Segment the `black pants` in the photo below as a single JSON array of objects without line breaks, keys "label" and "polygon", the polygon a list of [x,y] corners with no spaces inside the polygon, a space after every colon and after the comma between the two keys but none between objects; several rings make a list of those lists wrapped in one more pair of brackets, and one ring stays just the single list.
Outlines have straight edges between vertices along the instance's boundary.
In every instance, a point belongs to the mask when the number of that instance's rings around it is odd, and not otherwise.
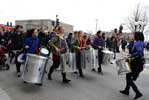
[{"label": "black pants", "polygon": [[17,52],[15,55],[15,60],[16,68],[17,72],[20,72],[21,63],[19,63],[17,59],[20,54],[20,52]]},{"label": "black pants", "polygon": [[53,55],[53,64],[50,69],[49,72],[50,76],[52,74],[54,70],[58,68],[60,64],[60,56]]},{"label": "black pants", "polygon": [[116,59],[116,51],[117,53],[116,47],[112,47],[111,49],[110,47],[110,51],[113,51],[113,59]]},{"label": "black pants", "polygon": [[137,87],[133,81],[132,77],[133,77],[132,73],[128,73],[127,75],[126,73],[126,86],[125,91],[129,92],[130,87],[132,87],[132,88],[136,94],[140,93],[140,92]]},{"label": "black pants", "polygon": [[78,65],[76,65],[79,72],[80,76],[83,76],[83,73],[81,65],[81,53],[79,52],[77,53],[76,54],[76,64]]},{"label": "black pants", "polygon": [[125,45],[121,45],[123,46],[121,47],[124,52],[125,50]]},{"label": "black pants", "polygon": [[[60,64],[60,56],[54,55],[53,56],[53,64],[50,69],[48,75],[50,75],[51,76],[54,70],[58,68]],[[66,79],[66,72],[62,72],[63,81],[64,80]]]},{"label": "black pants", "polygon": [[101,72],[102,72],[101,63],[102,65],[103,54],[102,50],[98,50],[98,64],[99,66],[98,71]]},{"label": "black pants", "polygon": [[136,59],[132,60],[130,64],[132,68],[131,67],[132,71],[133,72],[126,74],[126,88],[125,89],[128,93],[130,88],[131,86],[132,88],[136,94],[139,93],[140,93],[140,92],[137,87],[133,81],[136,81],[140,73],[143,69],[142,70],[143,66],[143,61],[141,57],[137,58],[134,58]]}]

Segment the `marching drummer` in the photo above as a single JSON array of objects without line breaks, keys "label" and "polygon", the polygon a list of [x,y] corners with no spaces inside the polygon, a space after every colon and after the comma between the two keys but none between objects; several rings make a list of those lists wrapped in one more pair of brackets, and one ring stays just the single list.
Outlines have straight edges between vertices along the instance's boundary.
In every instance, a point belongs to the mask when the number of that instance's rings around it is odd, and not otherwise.
[{"label": "marching drummer", "polygon": [[17,59],[20,53],[21,50],[22,52],[24,38],[23,29],[22,31],[23,27],[19,25],[17,25],[13,34],[12,33],[11,42],[11,47],[12,55],[15,56],[15,61],[17,73],[17,74],[19,78],[21,74],[20,71],[21,64],[17,61]]},{"label": "marching drummer", "polygon": [[87,41],[87,37],[85,34],[83,37],[83,32],[81,31],[77,32],[75,34],[75,39],[74,39],[72,44],[73,46],[73,50],[76,54],[76,60],[77,68],[79,72],[80,77],[84,78],[82,77],[84,77],[81,64],[81,50],[87,49],[88,47]]},{"label": "marching drummer", "polygon": [[28,31],[26,35],[26,38],[24,44],[24,49],[25,47],[24,51],[25,55],[27,53],[35,54],[38,54],[39,50],[39,40],[37,36],[38,35],[38,31],[35,29],[32,29],[28,30]]},{"label": "marching drummer", "polygon": [[[102,63],[103,52],[102,51],[105,45],[105,41],[102,36],[102,32],[100,31],[99,30],[96,34],[94,40],[93,38],[93,43],[92,44],[93,48],[98,50],[98,66],[99,64],[98,71],[99,73],[103,74],[102,71],[101,65]],[[94,67],[92,70],[93,71],[95,71]]]},{"label": "marching drummer", "polygon": [[129,91],[131,86],[132,88],[136,94],[136,97],[135,95],[134,100],[135,100],[143,96],[142,94],[137,87],[133,81],[136,81],[140,73],[141,72],[142,72],[145,61],[144,60],[144,48],[145,46],[144,41],[144,37],[142,32],[135,32],[134,35],[134,39],[135,41],[133,45],[132,51],[130,55],[131,59],[130,62],[131,72],[126,74],[126,85],[125,89],[120,91],[120,93],[124,94],[125,95],[129,95]]},{"label": "marching drummer", "polygon": [[[37,32],[38,33],[36,29],[31,29],[27,31],[25,39],[23,44],[23,48],[19,53],[16,60],[17,63],[16,64],[20,66],[21,66],[21,63],[23,63],[19,61],[19,60],[23,61],[21,60],[25,61],[26,57],[26,54],[29,53],[34,54],[38,54],[39,50],[38,51],[39,47],[39,41],[37,36]],[[19,66],[17,70],[19,71],[18,73],[20,73],[20,69],[20,68]],[[18,78],[20,75],[21,74],[18,74]],[[23,56],[20,55],[24,54],[23,55]]]},{"label": "marching drummer", "polygon": [[[52,48],[53,56],[52,61],[53,59],[53,64],[50,69],[48,75],[48,79],[51,80],[52,80],[52,76],[51,76],[54,70],[54,69],[58,68],[60,64],[60,58],[61,60],[60,55],[60,54],[64,54],[67,53],[68,48],[67,45],[66,40],[64,38],[64,27],[60,26],[58,28],[58,32],[56,36],[51,39],[53,40],[49,41],[49,46],[53,47]],[[72,80],[67,79],[66,76],[66,72],[62,72],[63,83],[68,83]]]}]

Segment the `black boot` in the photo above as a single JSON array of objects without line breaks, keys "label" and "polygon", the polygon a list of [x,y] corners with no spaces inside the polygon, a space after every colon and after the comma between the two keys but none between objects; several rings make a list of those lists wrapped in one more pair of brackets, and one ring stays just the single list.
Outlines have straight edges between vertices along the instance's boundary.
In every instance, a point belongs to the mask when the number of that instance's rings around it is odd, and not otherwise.
[{"label": "black boot", "polygon": [[49,71],[48,76],[48,80],[52,80],[52,77],[51,76],[54,70],[54,66],[52,65]]},{"label": "black boot", "polygon": [[62,73],[63,81],[63,83],[68,83],[72,80],[67,79],[66,77],[66,73]]},{"label": "black boot", "polygon": [[81,68],[79,68],[79,74],[81,78],[84,78],[84,76]]},{"label": "black boot", "polygon": [[103,75],[102,69],[101,66],[98,68],[98,73],[102,74]]},{"label": "black boot", "polygon": [[135,100],[143,96],[141,93],[137,93],[135,97],[134,96],[134,100]]},{"label": "black boot", "polygon": [[123,90],[121,90],[120,93],[121,93],[128,96],[129,95],[129,91]]},{"label": "black boot", "polygon": [[48,74],[48,80],[52,80],[51,74]]}]

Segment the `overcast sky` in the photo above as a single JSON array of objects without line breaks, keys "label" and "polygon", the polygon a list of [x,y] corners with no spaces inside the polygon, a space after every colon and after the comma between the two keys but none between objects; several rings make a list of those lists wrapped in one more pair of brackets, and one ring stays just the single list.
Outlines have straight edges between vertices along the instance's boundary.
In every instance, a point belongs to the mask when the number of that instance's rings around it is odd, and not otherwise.
[{"label": "overcast sky", "polygon": [[130,15],[135,7],[138,3],[141,3],[142,5],[149,6],[149,0],[0,0],[0,23],[6,23],[7,21],[11,21],[14,23],[15,20],[24,19],[51,19],[55,20],[55,17],[57,13],[59,16],[60,21],[70,24],[74,25],[74,30],[95,31],[96,21],[97,18],[98,20],[98,27],[102,30],[109,31],[113,29],[114,28],[118,28],[120,24],[125,22],[126,18]]}]

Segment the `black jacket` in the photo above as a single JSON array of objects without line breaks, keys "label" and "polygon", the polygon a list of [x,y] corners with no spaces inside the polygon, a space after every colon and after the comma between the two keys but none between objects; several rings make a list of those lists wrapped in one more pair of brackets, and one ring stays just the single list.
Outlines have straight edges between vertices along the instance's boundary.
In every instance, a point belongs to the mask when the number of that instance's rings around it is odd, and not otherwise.
[{"label": "black jacket", "polygon": [[11,50],[19,50],[23,48],[24,39],[25,35],[24,37],[23,33],[19,34],[19,35],[15,32],[14,32],[11,37]]}]

